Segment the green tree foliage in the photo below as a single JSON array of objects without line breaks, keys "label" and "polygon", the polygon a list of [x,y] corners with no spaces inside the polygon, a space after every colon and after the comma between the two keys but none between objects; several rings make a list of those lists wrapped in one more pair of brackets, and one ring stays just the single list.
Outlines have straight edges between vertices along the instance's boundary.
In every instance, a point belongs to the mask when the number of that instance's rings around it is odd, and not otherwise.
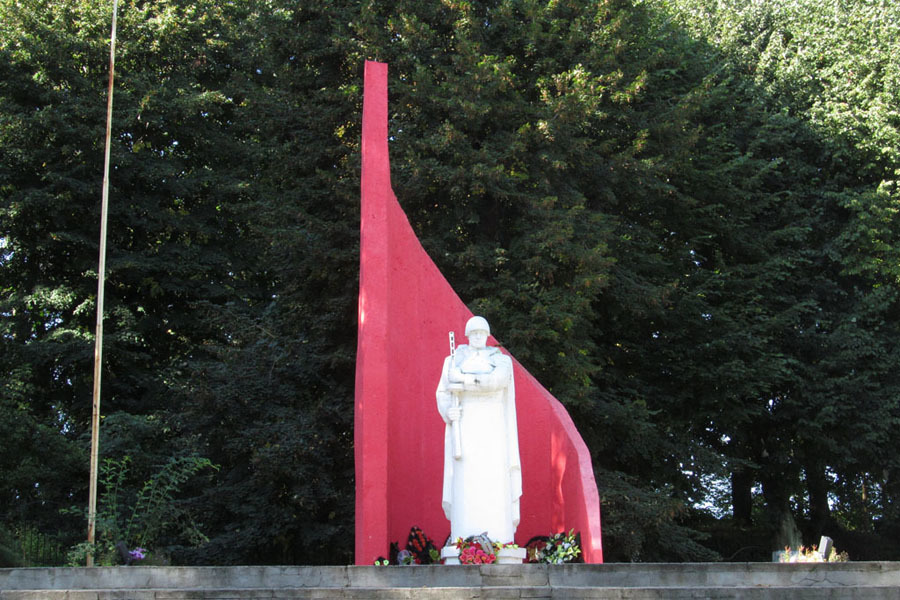
[{"label": "green tree foliage", "polygon": [[[145,552],[148,547],[160,548],[166,538],[190,546],[196,546],[208,541],[198,526],[178,504],[176,497],[181,487],[199,471],[209,468],[216,469],[207,459],[191,456],[172,458],[159,468],[131,498],[127,484],[131,458],[126,456],[119,460],[107,458],[100,467],[99,495],[95,522],[96,534],[94,543],[82,542],[69,551],[68,562],[73,566],[83,565],[87,555],[92,556],[98,565],[114,565],[122,563],[121,552],[140,548],[144,558],[148,558]],[[67,513],[87,516],[85,508],[73,507]],[[152,557],[161,563],[166,557]]]},{"label": "green tree foliage", "polygon": [[[202,455],[221,467],[206,484],[186,482],[177,501],[200,521],[210,541],[199,549],[170,545],[174,561],[200,563],[345,563],[352,560],[352,409],[357,269],[359,126],[364,59],[390,63],[391,150],[394,188],[424,245],[462,297],[493,322],[502,342],[569,408],[590,447],[603,499],[606,560],[702,560],[735,554],[735,538],[759,537],[758,558],[781,545],[778,534],[865,533],[897,523],[900,465],[891,443],[896,414],[898,129],[897,10],[886,3],[736,2],[726,0],[411,2],[130,2],[120,4],[105,341],[103,452],[134,459],[122,487],[135,493],[168,458]],[[0,463],[0,515],[75,539],[80,529],[57,512],[85,497],[100,189],[110,6],[96,0],[0,1],[0,433],[9,443]]]},{"label": "green tree foliage", "polygon": [[[750,5],[726,2],[674,2],[669,5],[680,26],[717,46],[720,67],[740,76],[753,112],[762,115],[770,126],[756,129],[756,138],[765,143],[752,154],[778,164],[768,171],[775,187],[767,193],[798,227],[793,241],[785,239],[773,246],[789,277],[770,291],[765,304],[792,307],[765,347],[778,362],[782,377],[759,389],[759,394],[735,398],[746,419],[726,430],[731,448],[725,450],[736,466],[735,506],[745,507],[739,519],[749,523],[751,482],[761,483],[767,512],[782,522],[798,518],[808,538],[824,531],[871,531],[876,520],[887,533],[893,526],[894,463],[889,438],[897,423],[896,334],[896,261],[889,257],[894,221],[897,135],[895,69],[885,58],[896,52],[896,8],[883,2],[837,3],[789,2]],[[855,557],[874,557],[871,541],[860,544]],[[862,520],[846,520],[853,513]]]}]

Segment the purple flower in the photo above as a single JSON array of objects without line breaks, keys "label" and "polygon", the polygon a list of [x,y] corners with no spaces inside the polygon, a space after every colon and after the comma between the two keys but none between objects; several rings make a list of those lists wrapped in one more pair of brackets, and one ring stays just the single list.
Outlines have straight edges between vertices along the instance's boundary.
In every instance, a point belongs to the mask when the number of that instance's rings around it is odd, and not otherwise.
[{"label": "purple flower", "polygon": [[143,560],[146,555],[146,550],[140,547],[137,547],[129,552],[129,557],[133,560]]}]

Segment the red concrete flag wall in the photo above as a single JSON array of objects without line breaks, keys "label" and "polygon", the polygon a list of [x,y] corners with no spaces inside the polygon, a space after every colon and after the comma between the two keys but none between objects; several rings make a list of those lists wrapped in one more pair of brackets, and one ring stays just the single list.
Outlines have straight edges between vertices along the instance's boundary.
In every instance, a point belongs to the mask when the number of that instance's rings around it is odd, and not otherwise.
[{"label": "red concrete flag wall", "polygon": [[[372,564],[376,557],[388,555],[390,541],[399,541],[402,548],[411,527],[418,526],[440,546],[450,531],[441,507],[444,424],[437,411],[435,393],[444,357],[449,353],[448,332],[454,330],[458,342],[465,342],[463,327],[471,314],[419,243],[392,190],[388,146],[388,65],[369,61],[365,66],[362,151],[360,273],[358,340],[355,405],[356,517],[355,561],[361,565]],[[574,529],[581,534],[585,562],[602,562],[599,498],[587,449],[564,408],[513,357],[523,483],[521,518],[515,541],[523,546],[531,537]]]}]

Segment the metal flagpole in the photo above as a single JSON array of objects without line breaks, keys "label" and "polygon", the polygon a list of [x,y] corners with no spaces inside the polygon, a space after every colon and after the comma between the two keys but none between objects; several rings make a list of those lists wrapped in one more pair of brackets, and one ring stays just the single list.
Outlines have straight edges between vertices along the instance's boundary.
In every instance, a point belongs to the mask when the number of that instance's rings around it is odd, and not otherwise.
[{"label": "metal flagpole", "polygon": [[[118,0],[113,0],[109,68],[104,170],[102,185],[101,217],[98,276],[97,309],[95,340],[93,398],[88,521],[87,543],[91,544],[95,543],[99,442],[101,377],[106,250],[108,207],[108,196],[114,75],[117,14]],[[93,566],[93,552],[87,552],[86,566]]]}]

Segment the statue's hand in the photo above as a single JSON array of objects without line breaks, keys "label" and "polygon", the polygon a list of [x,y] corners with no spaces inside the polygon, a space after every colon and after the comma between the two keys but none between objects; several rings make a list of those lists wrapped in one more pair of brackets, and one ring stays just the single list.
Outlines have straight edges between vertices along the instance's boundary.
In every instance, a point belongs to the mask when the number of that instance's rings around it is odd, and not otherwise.
[{"label": "statue's hand", "polygon": [[462,407],[450,407],[447,412],[448,417],[451,422],[459,420],[461,416],[462,412]]}]

